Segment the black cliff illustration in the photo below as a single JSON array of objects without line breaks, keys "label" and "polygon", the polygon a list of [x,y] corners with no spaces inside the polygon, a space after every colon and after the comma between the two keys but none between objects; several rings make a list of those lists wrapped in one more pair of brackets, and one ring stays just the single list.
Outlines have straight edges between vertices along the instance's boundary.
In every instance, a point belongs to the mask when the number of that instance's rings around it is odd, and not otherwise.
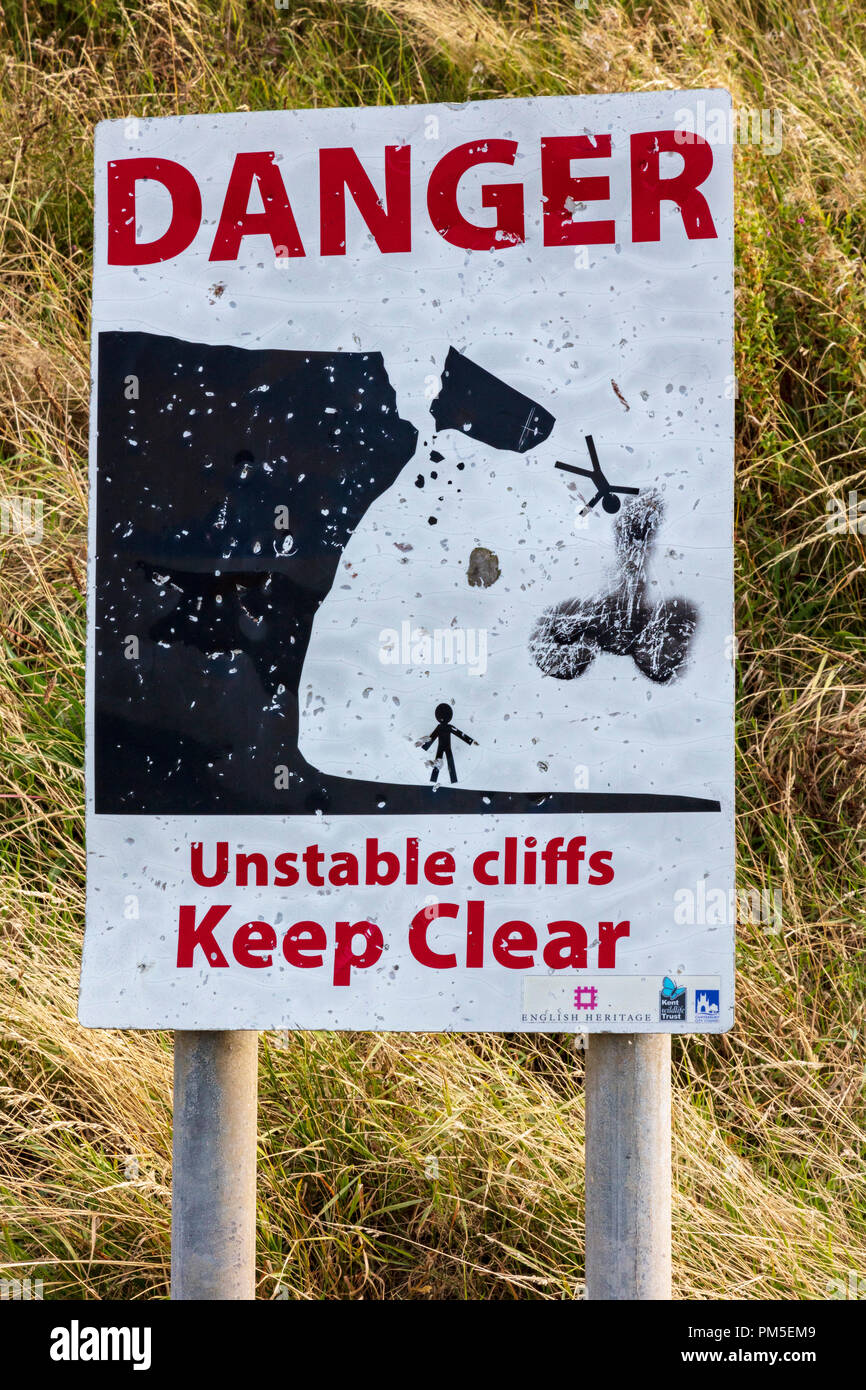
[{"label": "black cliff illustration", "polygon": [[[277,350],[206,345],[140,332],[100,333],[98,351],[95,757],[94,795],[97,812],[141,814],[333,814],[716,809],[718,804],[698,798],[579,793],[503,792],[453,788],[437,799],[435,784],[401,785],[326,775],[305,761],[298,748],[298,689],[316,612],[335,581],[345,546],[371,504],[390,488],[416,450],[415,425],[401,418],[381,354]],[[546,410],[451,349],[440,396],[432,408],[440,429],[454,428],[503,450],[524,451],[547,437],[555,422]]]}]

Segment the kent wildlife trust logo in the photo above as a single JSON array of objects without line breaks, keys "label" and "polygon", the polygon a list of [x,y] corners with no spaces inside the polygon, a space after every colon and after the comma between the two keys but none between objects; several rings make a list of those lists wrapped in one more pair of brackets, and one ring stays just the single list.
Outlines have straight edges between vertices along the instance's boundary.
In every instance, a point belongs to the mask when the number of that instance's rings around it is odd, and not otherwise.
[{"label": "kent wildlife trust logo", "polygon": [[677,986],[674,980],[665,975],[660,996],[660,1021],[686,1021],[686,989],[682,986]]}]

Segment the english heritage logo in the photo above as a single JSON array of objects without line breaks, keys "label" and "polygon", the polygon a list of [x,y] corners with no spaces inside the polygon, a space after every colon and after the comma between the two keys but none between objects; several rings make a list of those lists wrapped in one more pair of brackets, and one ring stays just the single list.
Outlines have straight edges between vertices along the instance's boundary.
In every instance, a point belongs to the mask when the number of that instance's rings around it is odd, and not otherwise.
[{"label": "english heritage logo", "polygon": [[662,990],[660,994],[660,1021],[684,1021],[686,1017],[686,992],[685,987],[678,987],[670,977],[665,976]]}]

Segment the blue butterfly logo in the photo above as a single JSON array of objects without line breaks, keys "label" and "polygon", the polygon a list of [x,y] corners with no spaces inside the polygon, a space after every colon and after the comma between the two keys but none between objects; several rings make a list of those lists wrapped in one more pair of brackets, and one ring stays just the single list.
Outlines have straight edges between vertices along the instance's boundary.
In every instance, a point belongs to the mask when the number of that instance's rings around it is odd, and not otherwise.
[{"label": "blue butterfly logo", "polygon": [[685,993],[685,987],[677,987],[674,981],[669,977],[665,976],[664,979],[662,994],[665,999],[673,1000],[682,997]]}]

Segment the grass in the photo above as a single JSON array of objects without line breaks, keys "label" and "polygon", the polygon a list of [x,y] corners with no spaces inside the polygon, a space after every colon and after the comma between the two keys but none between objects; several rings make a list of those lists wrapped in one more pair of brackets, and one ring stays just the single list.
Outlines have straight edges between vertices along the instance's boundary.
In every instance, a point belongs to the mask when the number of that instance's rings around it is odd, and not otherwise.
[{"label": "grass", "polygon": [[[864,310],[866,19],[856,2],[817,0],[794,9],[776,0],[478,4],[478,0],[404,0],[294,5],[104,0],[8,1],[0,26],[0,228],[4,272],[0,321],[0,497],[41,497],[46,540],[2,537],[0,570],[0,1277],[43,1278],[46,1298],[165,1298],[169,1259],[171,1035],[82,1031],[74,1011],[83,914],[82,744],[91,127],[106,116],[725,85],[740,106],[779,109],[785,127],[782,153],[737,147],[737,514],[740,886],[782,891],[782,930],[740,923],[738,1025],[729,1036],[675,1040],[675,1285],[677,1298],[821,1299],[852,1270],[866,1274],[866,1199],[864,1195],[864,830],[866,826],[866,657],[863,646],[865,536],[826,532],[827,500],[866,490]],[[583,1280],[583,1108],[581,1055],[565,1036],[265,1035],[261,1045],[258,1296],[263,1298],[575,1298]]]}]

